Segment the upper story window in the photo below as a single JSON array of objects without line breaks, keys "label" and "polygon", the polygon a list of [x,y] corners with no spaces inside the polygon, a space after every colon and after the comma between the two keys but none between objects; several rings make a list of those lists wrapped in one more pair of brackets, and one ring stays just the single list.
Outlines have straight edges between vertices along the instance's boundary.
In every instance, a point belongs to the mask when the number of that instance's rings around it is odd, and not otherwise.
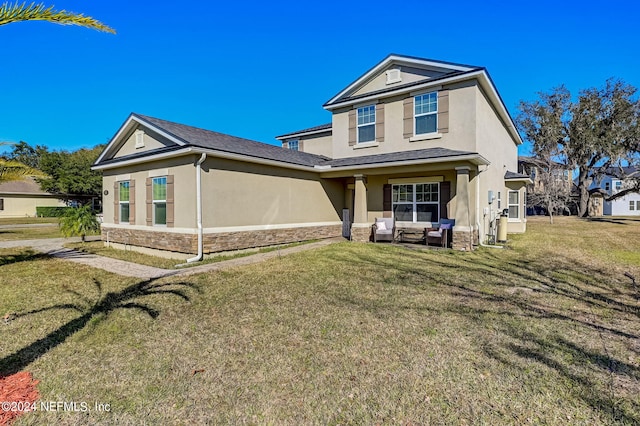
[{"label": "upper story window", "polygon": [[291,140],[289,141],[288,142],[288,148],[291,150],[299,151],[299,140]]},{"label": "upper story window", "polygon": [[130,223],[130,181],[120,181],[119,184],[119,221],[122,223]]},{"label": "upper story window", "polygon": [[615,187],[616,192],[620,191],[622,187],[622,182],[620,181],[615,181],[614,185]]},{"label": "upper story window", "polygon": [[167,205],[166,201],[167,189],[167,179],[166,176],[153,178],[152,182],[153,210],[153,225],[166,225],[166,217]]},{"label": "upper story window", "polygon": [[375,141],[375,123],[376,119],[375,114],[375,105],[369,105],[357,109],[357,142],[360,143],[367,142],[371,142]]},{"label": "upper story window", "polygon": [[604,187],[605,190],[608,191],[610,190],[610,182],[605,182]]},{"label": "upper story window", "polygon": [[437,133],[437,114],[438,105],[437,92],[432,92],[420,95],[414,97],[414,101],[415,133],[416,135],[432,133]]},{"label": "upper story window", "polygon": [[4,199],[2,198],[0,198],[0,211],[3,211],[4,209]]}]

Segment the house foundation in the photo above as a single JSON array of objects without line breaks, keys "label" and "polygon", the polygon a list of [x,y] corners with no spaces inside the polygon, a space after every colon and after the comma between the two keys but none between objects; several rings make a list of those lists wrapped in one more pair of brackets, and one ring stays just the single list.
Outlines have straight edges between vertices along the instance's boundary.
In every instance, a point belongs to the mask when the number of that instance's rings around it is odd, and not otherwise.
[{"label": "house foundation", "polygon": [[[343,226],[337,225],[305,227],[220,233],[205,233],[203,237],[204,253],[211,253],[291,243],[317,239],[323,239],[341,236]],[[197,235],[172,232],[150,231],[135,229],[111,228],[102,228],[102,240],[130,246],[143,247],[171,252],[193,254],[198,253]]]}]

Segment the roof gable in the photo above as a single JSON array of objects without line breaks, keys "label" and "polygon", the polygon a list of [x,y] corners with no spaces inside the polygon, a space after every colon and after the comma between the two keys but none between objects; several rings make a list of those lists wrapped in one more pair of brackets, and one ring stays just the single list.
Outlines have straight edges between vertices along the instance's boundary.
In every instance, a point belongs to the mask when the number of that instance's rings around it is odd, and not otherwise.
[{"label": "roof gable", "polygon": [[[157,126],[147,117],[138,114],[132,113],[123,124],[109,142],[96,161],[97,164],[110,160],[127,157],[146,155],[155,152],[186,145],[186,142]],[[137,143],[141,140],[137,138],[141,138],[142,144]]]},{"label": "roof gable", "polygon": [[329,100],[324,106],[330,105],[368,94],[381,92],[404,86],[409,86],[471,71],[480,68],[472,66],[401,55],[391,54]]}]

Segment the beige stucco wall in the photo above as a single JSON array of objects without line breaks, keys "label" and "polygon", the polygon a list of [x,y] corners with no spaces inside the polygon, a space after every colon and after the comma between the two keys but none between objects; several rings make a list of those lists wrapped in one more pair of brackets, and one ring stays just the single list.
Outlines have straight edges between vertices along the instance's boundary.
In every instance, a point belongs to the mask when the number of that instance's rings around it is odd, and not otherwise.
[{"label": "beige stucco wall", "polygon": [[344,201],[343,184],[341,180],[332,180],[322,179],[315,173],[306,172],[216,158],[208,158],[203,165],[203,187],[206,191],[203,199],[204,227],[208,228],[320,223],[340,221]]},{"label": "beige stucco wall", "polygon": [[305,137],[298,139],[302,142],[302,147],[301,151],[313,154],[325,156],[333,159],[333,142],[331,133],[328,134],[314,135]]},{"label": "beige stucco wall", "polygon": [[[157,177],[167,175],[174,175],[175,195],[174,213],[175,217],[174,228],[196,228],[195,189],[195,167],[196,155],[190,155],[159,161],[107,170],[103,174],[103,193],[108,190],[108,195],[103,195],[103,202],[104,224],[108,225],[114,223],[114,182],[126,180],[135,180],[135,226],[146,226],[146,178],[151,177]],[[165,226],[155,226],[154,228],[167,230]],[[128,225],[121,224],[122,228]]]},{"label": "beige stucco wall", "polygon": [[[519,221],[509,221],[508,232],[523,232],[526,228],[526,219],[524,215],[524,183],[514,183],[505,184],[504,176],[507,171],[517,172],[517,146],[511,137],[504,122],[498,116],[481,89],[476,87],[477,93],[476,113],[477,119],[477,150],[492,163],[488,166],[481,166],[479,197],[480,205],[480,218],[481,236],[485,235],[490,219],[499,215],[500,211],[508,207],[508,189],[522,190],[520,197],[520,205],[521,217]],[[496,199],[491,205],[488,201],[488,190],[492,190]],[[499,191],[501,196],[501,205],[499,210],[497,200]],[[486,217],[484,214],[484,208],[489,208],[490,212]]]},{"label": "beige stucco wall", "polygon": [[[175,144],[160,135],[145,128],[139,126],[132,130],[132,131],[125,141],[112,158],[116,158],[161,148]],[[136,140],[135,131],[139,129],[144,129],[144,134],[143,138],[144,142],[144,147],[138,148],[135,147],[135,142]]]},{"label": "beige stucco wall", "polygon": [[526,193],[526,186],[519,182],[507,182],[506,187],[506,191],[503,196],[504,208],[508,208],[508,191],[519,191],[519,210],[520,220],[508,219],[507,229],[508,233],[524,233],[526,230],[526,199],[525,201]]},{"label": "beige stucco wall", "polygon": [[[354,93],[352,95],[359,95],[396,86],[429,79],[438,77],[444,74],[442,73],[444,72],[433,69],[421,69],[412,67],[397,65],[392,65],[373,78]],[[401,77],[401,81],[397,83],[386,84],[386,71],[389,69],[397,69],[400,68]]]},{"label": "beige stucco wall", "polygon": [[[384,141],[365,148],[348,145],[348,115],[351,108],[346,108],[335,110],[332,118],[333,122],[333,150],[334,158],[340,158],[388,153],[439,147],[443,147],[456,150],[476,151],[476,100],[478,92],[475,80],[454,85],[446,86],[442,89],[449,89],[449,132],[440,134],[435,138],[411,142],[409,138],[404,138],[403,125],[403,101],[409,94],[379,100],[385,104],[384,111]],[[365,104],[376,103],[372,101]]]},{"label": "beige stucco wall", "polygon": [[0,218],[25,217],[27,216],[32,217],[36,215],[36,207],[64,207],[65,203],[61,200],[59,200],[50,196],[36,196],[9,194],[0,194],[0,199],[4,199],[4,209],[0,211]]}]

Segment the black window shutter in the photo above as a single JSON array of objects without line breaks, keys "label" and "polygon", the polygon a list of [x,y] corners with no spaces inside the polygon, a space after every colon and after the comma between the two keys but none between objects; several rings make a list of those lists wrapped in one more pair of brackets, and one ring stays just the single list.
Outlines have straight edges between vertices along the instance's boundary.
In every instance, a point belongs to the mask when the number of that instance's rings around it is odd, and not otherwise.
[{"label": "black window shutter", "polygon": [[383,187],[383,217],[392,217],[392,207],[391,184],[384,184]]},{"label": "black window shutter", "polygon": [[445,181],[440,183],[440,218],[449,218],[447,209],[447,205],[451,198],[451,192],[450,194],[451,185],[450,181]]}]

